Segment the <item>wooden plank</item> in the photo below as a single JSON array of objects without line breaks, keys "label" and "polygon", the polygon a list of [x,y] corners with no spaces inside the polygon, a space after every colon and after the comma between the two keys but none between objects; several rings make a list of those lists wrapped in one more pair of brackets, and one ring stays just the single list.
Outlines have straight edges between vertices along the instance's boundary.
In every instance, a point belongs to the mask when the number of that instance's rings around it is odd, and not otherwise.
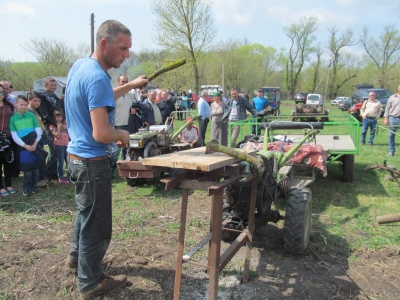
[{"label": "wooden plank", "polygon": [[[241,160],[222,153],[215,152],[206,154],[206,147],[201,147],[193,149],[177,152],[167,154],[148,158],[145,158],[141,161],[143,165],[152,166],[156,166],[174,168],[180,168],[184,169],[204,171],[209,172],[225,166],[231,165]],[[250,151],[242,150],[252,154],[256,151]]]}]

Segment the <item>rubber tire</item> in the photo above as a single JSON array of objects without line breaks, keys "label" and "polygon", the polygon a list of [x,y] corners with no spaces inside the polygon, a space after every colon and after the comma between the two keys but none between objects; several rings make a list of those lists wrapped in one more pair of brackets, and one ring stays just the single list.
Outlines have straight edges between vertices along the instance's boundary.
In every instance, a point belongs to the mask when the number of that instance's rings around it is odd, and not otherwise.
[{"label": "rubber tire", "polygon": [[311,226],[312,200],[312,191],[306,188],[294,189],[289,195],[287,202],[284,226],[284,249],[287,253],[296,254],[296,255],[304,253],[308,245]]},{"label": "rubber tire", "polygon": [[353,182],[354,178],[354,165],[355,159],[354,154],[345,154],[343,157],[343,181],[346,182]]},{"label": "rubber tire", "polygon": [[157,149],[157,144],[155,142],[151,141],[147,143],[144,148],[143,153],[143,157],[145,158],[152,157],[151,153],[152,151]]}]

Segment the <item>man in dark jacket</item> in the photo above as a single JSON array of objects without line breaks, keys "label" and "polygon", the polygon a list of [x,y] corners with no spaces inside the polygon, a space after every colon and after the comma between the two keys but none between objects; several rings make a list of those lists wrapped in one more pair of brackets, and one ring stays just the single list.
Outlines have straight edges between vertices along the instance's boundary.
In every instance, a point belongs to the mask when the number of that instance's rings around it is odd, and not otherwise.
[{"label": "man in dark jacket", "polygon": [[162,122],[164,125],[167,119],[171,114],[173,112],[176,110],[175,107],[174,103],[170,100],[168,98],[168,93],[167,91],[163,91],[161,95],[161,99],[157,104],[158,108],[159,107],[162,119]]},{"label": "man in dark jacket", "polygon": [[[237,88],[231,88],[231,98],[227,100],[226,106],[226,110],[225,110],[222,118],[223,120],[227,118],[229,122],[235,122],[246,119],[246,110],[250,112],[254,118],[256,116],[257,112],[247,99],[241,96],[239,96]],[[240,126],[236,125],[232,127],[232,132],[231,145],[236,147],[236,142],[240,132]]]},{"label": "man in dark jacket", "polygon": [[41,104],[37,111],[41,118],[44,126],[50,153],[48,157],[46,168],[45,172],[48,179],[58,178],[57,173],[57,158],[55,153],[54,140],[53,134],[50,131],[49,126],[52,125],[57,126],[54,116],[54,109],[62,109],[64,112],[64,107],[63,103],[60,99],[55,93],[57,87],[57,83],[55,79],[49,76],[45,81],[45,88],[37,91],[41,96]]}]

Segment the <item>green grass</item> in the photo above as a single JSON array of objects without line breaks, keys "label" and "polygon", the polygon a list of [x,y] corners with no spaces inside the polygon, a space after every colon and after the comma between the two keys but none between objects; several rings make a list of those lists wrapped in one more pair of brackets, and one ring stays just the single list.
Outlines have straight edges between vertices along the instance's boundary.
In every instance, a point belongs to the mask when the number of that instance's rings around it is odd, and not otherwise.
[{"label": "green grass", "polygon": [[[328,176],[324,179],[320,174],[314,183],[309,186],[313,193],[313,208],[312,231],[310,239],[312,247],[324,251],[335,251],[349,253],[356,250],[366,251],[400,246],[400,237],[398,233],[398,224],[378,225],[376,221],[377,216],[400,212],[399,205],[399,183],[385,180],[386,171],[364,170],[368,165],[386,162],[400,168],[400,154],[393,157],[385,157],[388,152],[387,138],[388,132],[380,127],[373,147],[361,146],[360,152],[356,157],[354,183],[342,183],[342,171],[340,163],[331,162],[328,166]],[[178,236],[179,220],[163,220],[161,224],[157,218],[168,210],[171,204],[179,208],[181,194],[179,190],[164,191],[164,185],[156,181],[137,187],[128,187],[123,178],[114,178],[113,183],[113,209],[115,233],[113,239],[120,241],[129,240],[136,236],[161,236],[167,233]],[[74,190],[72,185],[66,187],[54,183],[47,189],[42,189],[40,194],[28,198],[21,196],[22,175],[14,185],[20,191],[17,195],[0,199],[0,220],[7,215],[8,221],[18,224],[24,220],[35,220],[38,224],[42,222],[66,224],[67,228],[72,228],[75,212]],[[198,242],[191,238],[191,232],[208,231],[208,221],[194,217],[188,222],[187,235],[189,245]],[[347,117],[347,112],[342,112],[336,107],[328,106],[331,116]],[[286,100],[282,105],[282,114],[287,115],[295,104]],[[324,133],[336,133],[342,129],[333,127],[324,128]],[[284,200],[279,199],[276,205],[284,213]],[[206,142],[210,139],[210,124],[206,136]],[[21,234],[21,232],[6,232],[11,236]],[[182,121],[176,121],[176,128],[184,123]],[[379,125],[383,125],[383,120],[379,120]],[[8,295],[1,295],[6,300]],[[400,137],[396,137],[398,144]],[[193,195],[198,195],[197,190]]]}]

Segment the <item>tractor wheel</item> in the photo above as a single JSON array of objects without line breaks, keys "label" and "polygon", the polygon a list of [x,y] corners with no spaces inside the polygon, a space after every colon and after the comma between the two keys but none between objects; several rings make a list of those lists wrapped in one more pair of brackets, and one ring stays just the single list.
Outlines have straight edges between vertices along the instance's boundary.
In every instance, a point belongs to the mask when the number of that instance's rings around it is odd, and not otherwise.
[{"label": "tractor wheel", "polygon": [[152,157],[158,155],[156,154],[157,150],[157,144],[155,142],[151,141],[145,145],[145,147],[143,153],[144,158]]},{"label": "tractor wheel", "polygon": [[308,246],[311,224],[312,202],[312,194],[310,190],[306,188],[294,189],[290,194],[288,198],[284,226],[284,248],[286,252],[293,254],[302,254]]},{"label": "tractor wheel", "polygon": [[354,174],[354,163],[355,157],[354,159],[354,154],[347,154],[343,156],[343,181],[346,182],[353,182]]}]

